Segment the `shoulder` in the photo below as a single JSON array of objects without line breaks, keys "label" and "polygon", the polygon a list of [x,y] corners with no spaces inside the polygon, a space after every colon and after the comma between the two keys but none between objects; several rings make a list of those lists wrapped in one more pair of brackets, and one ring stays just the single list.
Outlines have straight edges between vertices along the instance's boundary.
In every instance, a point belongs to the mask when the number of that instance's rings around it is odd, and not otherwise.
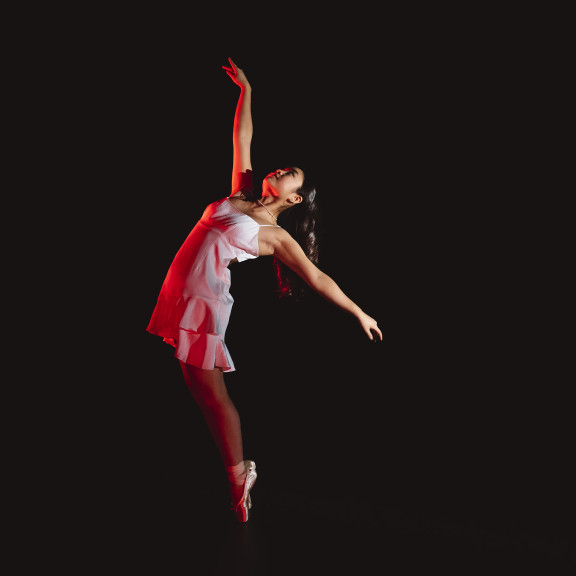
[{"label": "shoulder", "polygon": [[292,237],[286,230],[279,226],[260,226],[260,235],[266,238],[275,245],[279,245],[294,242],[296,241]]},{"label": "shoulder", "polygon": [[271,226],[261,226],[259,230],[259,235],[260,251],[261,255],[272,255],[276,254],[280,251],[284,250],[293,243],[299,246],[289,233],[281,227]]},{"label": "shoulder", "polygon": [[266,253],[280,257],[290,254],[294,255],[304,255],[304,252],[296,240],[284,229],[280,227],[260,227],[260,241],[266,251]]}]

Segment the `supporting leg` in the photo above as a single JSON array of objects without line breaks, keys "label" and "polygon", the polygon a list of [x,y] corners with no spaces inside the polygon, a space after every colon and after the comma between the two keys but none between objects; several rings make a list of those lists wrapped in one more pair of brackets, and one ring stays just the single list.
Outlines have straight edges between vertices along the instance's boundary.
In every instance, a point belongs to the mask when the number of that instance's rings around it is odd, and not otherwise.
[{"label": "supporting leg", "polygon": [[[236,466],[243,462],[243,448],[240,418],[236,408],[228,394],[221,369],[205,370],[180,362],[186,383],[195,401],[199,405],[226,468]],[[241,497],[243,489],[242,484],[246,473],[244,472],[241,478],[236,478],[235,482],[230,482],[231,496],[234,503]]]}]

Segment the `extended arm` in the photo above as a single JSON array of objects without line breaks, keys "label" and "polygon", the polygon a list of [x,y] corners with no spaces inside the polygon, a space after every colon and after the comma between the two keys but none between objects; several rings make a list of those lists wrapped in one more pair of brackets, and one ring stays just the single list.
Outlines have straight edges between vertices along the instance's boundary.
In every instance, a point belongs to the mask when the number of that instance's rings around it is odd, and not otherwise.
[{"label": "extended arm", "polygon": [[323,272],[308,259],[300,246],[287,232],[281,230],[274,233],[274,237],[270,244],[273,255],[297,273],[315,292],[334,305],[355,317],[370,340],[382,340],[382,333],[374,319],[367,314],[345,294],[333,279]]},{"label": "extended arm", "polygon": [[251,162],[250,151],[253,129],[251,110],[251,87],[243,71],[229,58],[230,67],[223,66],[223,68],[230,77],[240,88],[240,92],[236,108],[233,127],[233,154],[232,185],[231,196],[240,190],[243,180],[242,174],[252,169]]}]

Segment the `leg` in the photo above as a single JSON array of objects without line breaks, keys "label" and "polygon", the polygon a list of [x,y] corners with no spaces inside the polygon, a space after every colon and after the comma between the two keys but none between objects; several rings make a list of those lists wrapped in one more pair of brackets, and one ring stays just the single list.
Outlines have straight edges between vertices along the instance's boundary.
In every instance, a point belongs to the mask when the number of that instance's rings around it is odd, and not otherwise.
[{"label": "leg", "polygon": [[[243,461],[243,447],[240,418],[236,408],[229,396],[225,385],[223,372],[219,369],[205,370],[180,362],[186,383],[195,401],[202,411],[206,422],[218,448],[225,467],[237,465]],[[243,487],[234,484],[230,484],[232,498],[235,503],[241,496]]]},{"label": "leg", "polygon": [[215,441],[225,466],[231,466],[243,461],[243,449],[240,419],[237,410],[229,396],[224,381],[224,377],[221,369],[205,370],[180,362],[186,383],[195,401],[201,409],[207,424]]}]

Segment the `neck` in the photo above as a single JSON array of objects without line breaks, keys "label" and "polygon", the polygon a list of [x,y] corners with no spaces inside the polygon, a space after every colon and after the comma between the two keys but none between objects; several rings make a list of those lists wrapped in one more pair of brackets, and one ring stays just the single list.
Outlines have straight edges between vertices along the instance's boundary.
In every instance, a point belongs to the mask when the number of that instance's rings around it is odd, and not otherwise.
[{"label": "neck", "polygon": [[260,200],[257,200],[257,203],[265,209],[272,218],[276,221],[277,221],[277,219]]}]

